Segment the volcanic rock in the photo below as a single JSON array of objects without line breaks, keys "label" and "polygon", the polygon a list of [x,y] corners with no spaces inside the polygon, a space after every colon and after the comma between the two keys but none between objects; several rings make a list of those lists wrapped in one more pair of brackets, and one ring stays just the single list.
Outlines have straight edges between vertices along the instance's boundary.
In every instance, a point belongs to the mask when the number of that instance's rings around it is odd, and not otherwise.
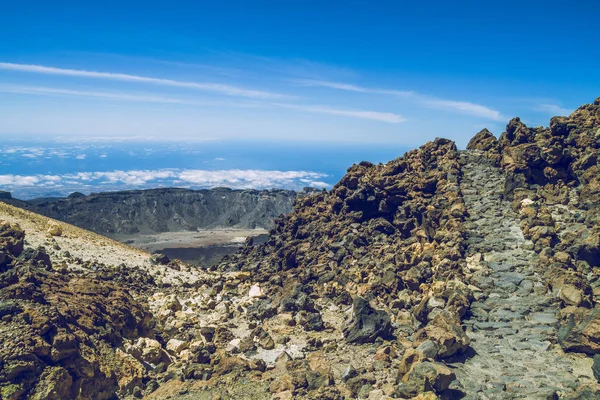
[{"label": "volcanic rock", "polygon": [[371,307],[368,301],[362,298],[357,296],[353,303],[353,316],[352,321],[344,333],[346,341],[350,343],[372,343],[379,337],[383,339],[392,339],[394,330],[391,324],[389,315],[384,310],[377,310]]},{"label": "volcanic rock", "polygon": [[402,377],[401,382],[396,391],[396,395],[402,396],[406,398],[413,397],[420,393],[431,391],[440,392],[448,389],[450,385],[456,378],[455,374],[447,367],[440,363],[425,361],[415,365],[411,370]]},{"label": "volcanic rock", "polygon": [[467,145],[467,149],[474,150],[489,151],[497,147],[498,142],[495,136],[487,129],[483,129],[472,138]]},{"label": "volcanic rock", "polygon": [[[345,176],[329,191],[317,191],[297,199],[294,209],[274,222],[266,243],[254,246],[250,241],[237,253],[224,258],[212,272],[195,271],[182,264],[150,263],[150,255],[142,255],[144,267],[129,268],[132,257],[116,268],[84,257],[79,249],[67,244],[77,235],[64,223],[62,237],[47,237],[45,223],[35,245],[25,243],[21,228],[9,223],[0,224],[0,335],[11,339],[0,344],[0,389],[3,398],[73,398],[75,393],[92,398],[144,396],[150,399],[208,397],[329,399],[350,398],[527,398],[596,398],[598,392],[600,265],[600,186],[598,159],[600,146],[600,101],[577,109],[571,116],[552,118],[549,127],[531,128],[515,117],[497,141],[487,129],[478,133],[465,151],[458,151],[453,142],[440,138],[383,165],[364,162],[351,166]],[[174,209],[163,211],[184,226],[194,219]],[[581,355],[574,356],[561,350],[595,355],[593,362]],[[74,196],[68,201],[85,203],[88,196]]]},{"label": "volcanic rock", "polygon": [[[151,333],[151,317],[146,309],[120,288],[115,285],[88,278],[69,278],[51,271],[25,257],[15,262],[12,270],[3,274],[15,273],[15,278],[0,286],[0,313],[4,315],[0,324],[0,336],[4,338],[0,343],[0,357],[3,361],[0,370],[0,390],[3,398],[19,398],[21,394],[30,393],[33,398],[75,398],[79,395],[90,398],[109,398],[118,390],[126,390],[137,378],[132,374],[128,380],[125,370],[131,368],[131,362],[121,357],[115,349],[122,341]],[[15,245],[15,238],[22,240],[22,231],[13,225],[11,240],[7,241],[4,248],[19,252],[20,244]]]}]

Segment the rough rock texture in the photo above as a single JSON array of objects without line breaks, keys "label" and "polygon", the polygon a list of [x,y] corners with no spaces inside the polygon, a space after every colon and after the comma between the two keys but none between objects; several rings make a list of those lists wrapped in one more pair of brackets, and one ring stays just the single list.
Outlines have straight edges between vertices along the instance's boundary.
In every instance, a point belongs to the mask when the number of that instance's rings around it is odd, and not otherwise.
[{"label": "rough rock texture", "polygon": [[[152,265],[150,255],[100,236],[5,204],[0,204],[0,218],[11,222],[0,222],[0,339],[0,399],[82,399],[121,398],[157,389],[157,378],[164,379],[168,372],[164,367],[172,362],[165,349],[170,337],[163,332],[164,319],[152,317],[160,313],[148,306],[148,298],[161,289],[174,293],[184,293],[209,277],[175,261],[163,266]],[[143,356],[154,353],[165,355],[163,366],[150,364]],[[48,231],[48,226],[60,226],[61,236],[53,236]],[[134,347],[139,342],[143,347]]]},{"label": "rough rock texture", "polygon": [[353,317],[352,322],[344,332],[345,338],[349,343],[372,343],[379,337],[383,339],[393,339],[393,328],[391,324],[389,315],[385,311],[373,309],[366,300],[359,296],[354,299],[353,308]]},{"label": "rough rock texture", "polygon": [[467,146],[467,150],[473,150],[488,151],[497,149],[498,141],[492,133],[488,129],[483,129],[472,138],[469,142]]},{"label": "rough rock texture", "polygon": [[87,196],[69,196],[69,198],[32,204],[28,207],[31,211],[102,234],[121,234],[148,233],[228,227],[247,228],[270,228],[275,218],[291,211],[297,193],[289,190],[234,190],[226,188],[217,188],[208,190],[166,189],[158,189],[100,193]]},{"label": "rough rock texture", "polygon": [[[424,357],[412,360],[402,374],[407,376],[404,385],[411,385],[412,390],[424,390],[430,386],[409,383],[421,379],[425,372],[411,372],[422,362],[438,360],[463,352],[470,342],[462,330],[460,321],[470,306],[471,292],[465,284],[465,231],[462,224],[466,211],[458,186],[460,175],[457,149],[452,141],[438,139],[384,165],[375,165],[365,162],[351,167],[345,177],[329,192],[320,193],[300,199],[291,215],[277,220],[266,244],[256,247],[246,247],[238,254],[224,259],[218,269],[250,274],[261,286],[268,299],[255,301],[248,309],[249,316],[264,324],[278,314],[287,313],[307,332],[334,329],[351,344],[352,352],[359,352],[362,343],[380,343],[400,337],[400,354],[407,348],[417,348],[428,342],[435,348]],[[360,375],[349,379],[342,387],[357,396],[363,389],[368,394],[373,385],[385,385],[387,381]],[[346,322],[338,328],[328,321],[332,310],[347,309]],[[433,390],[443,391],[455,376],[446,373],[442,383],[433,386]],[[393,348],[398,346],[393,345],[380,355],[382,361],[391,365]],[[288,388],[294,394],[298,395],[298,386]]]},{"label": "rough rock texture", "polygon": [[[510,121],[504,133],[500,136],[497,147],[492,147],[477,155],[489,159],[504,172],[504,199],[512,201],[512,209],[518,214],[520,221],[519,226],[526,240],[526,246],[538,255],[527,258],[530,263],[537,258],[531,270],[539,276],[544,287],[538,293],[548,289],[552,300],[561,311],[553,311],[541,319],[547,323],[551,322],[554,329],[550,332],[564,351],[600,354],[600,322],[597,303],[600,292],[600,281],[598,276],[600,240],[599,224],[600,214],[599,168],[597,164],[598,150],[600,146],[600,98],[593,103],[582,106],[567,117],[553,117],[549,127],[529,128],[517,118]],[[597,388],[590,387],[586,389],[579,388],[572,398],[595,398],[600,396]],[[565,355],[561,358],[562,362],[576,356]],[[569,383],[557,381],[557,389]],[[579,382],[571,380],[572,388]],[[586,367],[584,372],[587,376],[590,370]]]},{"label": "rough rock texture", "polygon": [[[4,241],[0,245],[9,261],[5,263],[4,272],[0,274],[0,379],[0,399],[14,399],[26,396],[35,399],[66,399],[83,398],[110,399],[116,391],[129,389],[141,382],[143,367],[116,350],[123,340],[151,334],[151,315],[120,287],[94,279],[71,277],[34,265],[28,257],[18,257],[23,244],[23,233],[17,226],[0,223],[3,238],[13,238],[8,247]],[[137,375],[130,370],[139,369]]]}]

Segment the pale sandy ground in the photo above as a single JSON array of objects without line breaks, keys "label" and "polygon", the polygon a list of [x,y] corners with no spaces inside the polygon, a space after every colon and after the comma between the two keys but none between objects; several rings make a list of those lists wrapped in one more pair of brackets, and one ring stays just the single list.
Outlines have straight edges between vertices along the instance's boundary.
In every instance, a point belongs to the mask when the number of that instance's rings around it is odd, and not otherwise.
[{"label": "pale sandy ground", "polygon": [[166,248],[200,248],[215,245],[231,245],[243,243],[247,237],[252,236],[252,237],[269,233],[263,229],[220,229],[218,230],[186,231],[178,232],[170,232],[142,235],[111,235],[112,238],[120,242],[126,243],[131,246],[145,250],[151,253],[159,251]]},{"label": "pale sandy ground", "polygon": [[[79,265],[72,263],[72,258],[79,258],[85,261],[94,261],[108,265],[117,266],[123,264],[129,267],[139,267],[144,269],[154,276],[160,276],[160,281],[176,284],[185,281],[192,283],[198,280],[203,274],[197,269],[191,269],[183,264],[180,271],[153,264],[151,260],[151,255],[147,252],[86,230],[33,213],[4,203],[0,203],[0,220],[16,223],[25,231],[26,247],[36,248],[43,245],[54,263],[66,262],[69,269],[81,269]],[[47,233],[48,227],[55,224],[59,225],[63,232],[61,236],[52,236]],[[69,252],[71,257],[65,257],[65,252]]]}]

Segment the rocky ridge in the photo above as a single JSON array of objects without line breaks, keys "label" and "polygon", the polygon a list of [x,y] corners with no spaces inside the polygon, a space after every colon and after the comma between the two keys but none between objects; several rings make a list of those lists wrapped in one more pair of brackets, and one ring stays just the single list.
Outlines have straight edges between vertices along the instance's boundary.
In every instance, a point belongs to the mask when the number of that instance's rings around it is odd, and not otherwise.
[{"label": "rocky ridge", "polygon": [[271,228],[273,219],[290,211],[297,196],[311,193],[311,188],[299,193],[288,190],[234,190],[227,188],[196,190],[170,188],[166,189],[137,190],[116,192],[94,193],[87,196],[75,193],[64,199],[53,199],[49,201],[31,201],[26,203],[26,209],[101,234],[144,234],[174,231],[194,231],[198,229],[207,229],[228,227],[247,228]]},{"label": "rocky ridge", "polygon": [[[362,370],[355,379],[362,383],[329,388],[330,392],[353,398],[377,389],[386,395],[412,397],[432,387],[439,392],[446,391],[455,375],[440,361],[468,349],[469,339],[461,328],[461,319],[467,312],[473,293],[466,283],[466,237],[463,225],[466,209],[459,190],[460,170],[458,151],[452,141],[438,139],[385,165],[363,163],[351,167],[346,175],[331,191],[301,199],[292,213],[277,221],[266,244],[257,248],[248,247],[236,256],[225,259],[219,268],[250,273],[264,289],[268,299],[255,302],[248,315],[264,324],[271,316],[287,312],[309,333],[331,330],[335,339],[332,350],[348,368],[373,363],[380,369],[379,374]],[[348,326],[326,323],[331,310],[353,310]],[[346,355],[349,344],[355,353],[361,346],[374,352],[363,361]],[[307,391],[304,386],[286,387],[298,396]]]}]

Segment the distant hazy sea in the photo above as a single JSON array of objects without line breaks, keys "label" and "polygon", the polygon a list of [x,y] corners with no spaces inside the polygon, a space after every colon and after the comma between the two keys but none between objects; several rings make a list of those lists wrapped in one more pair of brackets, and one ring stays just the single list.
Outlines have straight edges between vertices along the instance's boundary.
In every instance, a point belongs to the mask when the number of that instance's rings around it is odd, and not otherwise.
[{"label": "distant hazy sea", "polygon": [[0,138],[0,190],[12,191],[14,197],[25,199],[53,196],[64,196],[76,191],[85,193],[105,191],[174,186],[192,188],[207,188],[217,186],[228,186],[234,188],[278,188],[299,189],[306,186],[329,187],[339,180],[351,164],[365,160],[373,162],[385,162],[400,156],[409,149],[405,147],[375,144],[303,143],[279,142],[228,142],[218,141],[196,142],[132,141],[117,142],[97,141],[24,140],[17,138]]}]

